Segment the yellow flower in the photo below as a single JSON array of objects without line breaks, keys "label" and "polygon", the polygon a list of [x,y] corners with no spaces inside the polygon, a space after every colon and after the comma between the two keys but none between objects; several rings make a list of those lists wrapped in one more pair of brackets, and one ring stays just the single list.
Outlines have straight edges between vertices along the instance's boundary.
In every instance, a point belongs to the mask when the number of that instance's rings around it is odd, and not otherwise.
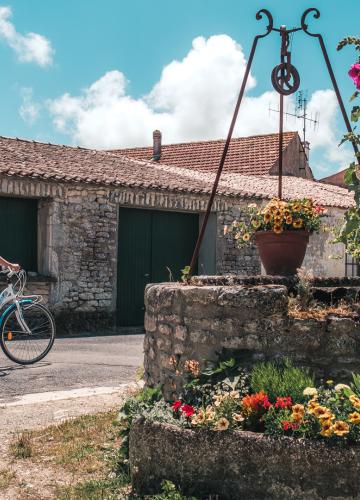
[{"label": "yellow flower", "polygon": [[298,203],[297,203],[293,205],[293,210],[297,212],[301,210],[301,205]]},{"label": "yellow flower", "polygon": [[306,387],[303,392],[303,395],[308,396],[313,396],[317,395],[317,389],[312,387]]},{"label": "yellow flower", "polygon": [[265,223],[269,223],[271,219],[271,214],[269,212],[265,212],[264,215],[264,221]]},{"label": "yellow flower", "polygon": [[327,420],[332,418],[332,414],[330,410],[327,408],[323,406],[317,406],[314,410],[314,415],[319,419],[325,419]]},{"label": "yellow flower", "polygon": [[349,398],[350,402],[352,403],[355,408],[360,408],[360,398],[359,398],[355,395],[350,395]]},{"label": "yellow flower", "polygon": [[259,220],[255,219],[253,220],[252,221],[252,226],[256,229],[258,229],[260,227],[261,223]]},{"label": "yellow flower", "polygon": [[358,412],[354,412],[350,414],[349,413],[348,419],[351,423],[355,424],[359,424],[360,422],[360,413]]},{"label": "yellow flower", "polygon": [[282,217],[280,216],[274,216],[274,222],[275,224],[279,224],[279,226],[282,222]]},{"label": "yellow flower", "polygon": [[245,233],[242,238],[243,240],[247,242],[248,241],[250,240],[250,235],[249,233]]},{"label": "yellow flower", "polygon": [[292,216],[287,216],[285,219],[286,224],[291,225],[293,221]]},{"label": "yellow flower", "polygon": [[297,229],[302,227],[303,222],[302,219],[295,219],[293,222],[293,227]]},{"label": "yellow flower", "polygon": [[297,404],[293,406],[292,407],[292,412],[295,413],[300,414],[304,414],[305,408],[304,409],[304,405],[301,404]]},{"label": "yellow flower", "polygon": [[320,435],[324,437],[328,437],[332,435],[334,431],[333,428],[332,422],[327,420],[322,423],[322,429],[320,433]]},{"label": "yellow flower", "polygon": [[337,420],[333,426],[333,430],[336,435],[341,437],[349,433],[350,428],[348,424],[346,422],[342,421],[339,420],[338,422]]},{"label": "yellow flower", "polygon": [[329,385],[333,385],[334,383],[334,381],[330,379],[326,381],[326,384]]},{"label": "yellow flower", "polygon": [[274,224],[273,229],[274,233],[277,234],[281,234],[283,231],[283,229],[281,225],[279,224]]},{"label": "yellow flower", "polygon": [[233,420],[237,422],[242,422],[244,421],[244,417],[240,414],[238,413],[234,413],[232,416]]},{"label": "yellow flower", "polygon": [[337,384],[334,388],[336,392],[340,392],[344,389],[350,389],[350,387],[346,384]]},{"label": "yellow flower", "polygon": [[227,430],[229,426],[229,422],[225,417],[221,417],[217,422],[216,426],[216,430],[223,431]]}]

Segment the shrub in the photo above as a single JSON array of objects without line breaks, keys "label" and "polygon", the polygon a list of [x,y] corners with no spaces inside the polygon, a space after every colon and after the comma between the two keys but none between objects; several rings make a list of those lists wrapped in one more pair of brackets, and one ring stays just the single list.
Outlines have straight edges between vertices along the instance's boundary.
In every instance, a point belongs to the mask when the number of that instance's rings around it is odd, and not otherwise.
[{"label": "shrub", "polygon": [[276,398],[290,396],[293,401],[302,402],[304,398],[303,392],[305,388],[314,386],[314,378],[308,369],[304,368],[295,367],[289,359],[285,359],[282,365],[277,365],[274,363],[260,363],[253,368],[250,375],[250,382],[253,392],[257,393],[262,391],[266,394],[271,402],[275,402]]}]

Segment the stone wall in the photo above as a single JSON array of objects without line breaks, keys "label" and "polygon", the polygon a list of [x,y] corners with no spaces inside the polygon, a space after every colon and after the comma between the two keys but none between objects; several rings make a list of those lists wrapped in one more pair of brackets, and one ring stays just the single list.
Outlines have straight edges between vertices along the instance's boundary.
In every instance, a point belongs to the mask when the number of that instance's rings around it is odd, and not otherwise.
[{"label": "stone wall", "polygon": [[[118,234],[118,207],[148,208],[162,210],[188,211],[201,214],[206,210],[208,196],[192,194],[181,195],[169,192],[126,188],[114,188],[82,184],[56,183],[20,178],[14,178],[3,176],[0,180],[0,196],[8,196],[34,198],[39,200],[38,221],[38,271],[40,276],[50,277],[47,296],[49,305],[58,317],[68,318],[63,323],[72,324],[72,328],[97,328],[114,324],[117,292],[117,279],[116,274]],[[217,215],[216,260],[216,273],[223,274],[254,275],[260,272],[260,262],[255,246],[250,246],[240,250],[236,248],[233,239],[224,236],[224,225],[231,223],[234,218],[238,217],[247,202],[228,197],[217,197],[213,209]],[[326,238],[314,236],[310,246],[306,262],[320,272],[327,274],[334,274],[330,267],[336,265],[336,273],[343,275],[344,266],[343,261],[330,261],[320,256],[327,251],[328,244]]]},{"label": "stone wall", "polygon": [[165,397],[170,400],[177,396],[181,390],[184,379],[184,365],[187,360],[196,359],[202,366],[205,360],[216,360],[221,351],[241,353],[245,364],[249,365],[262,360],[274,360],[289,357],[297,364],[310,367],[318,377],[329,377],[337,380],[348,379],[352,371],[360,372],[360,323],[351,319],[329,315],[326,320],[306,319],[295,319],[288,316],[288,288],[283,285],[213,285],[188,286],[176,284],[147,285],[145,297],[146,312],[145,321],[146,334],[144,344],[145,359],[144,363],[146,383],[151,386],[162,385]]},{"label": "stone wall", "polygon": [[158,493],[161,482],[166,479],[179,486],[186,497],[193,495],[198,498],[245,499],[289,499],[306,500],[359,498],[360,484],[360,477],[359,473],[360,461],[359,447],[347,448],[330,446],[323,442],[283,437],[276,438],[249,432],[216,432],[203,429],[191,430],[149,421],[137,420],[132,426],[130,434],[130,468],[134,490],[141,496]]}]

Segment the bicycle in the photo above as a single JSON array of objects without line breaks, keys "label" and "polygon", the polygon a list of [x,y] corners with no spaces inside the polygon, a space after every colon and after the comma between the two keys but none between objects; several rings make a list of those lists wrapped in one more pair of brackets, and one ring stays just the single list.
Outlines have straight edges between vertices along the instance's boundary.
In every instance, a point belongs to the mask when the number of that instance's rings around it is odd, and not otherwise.
[{"label": "bicycle", "polygon": [[56,332],[55,322],[51,313],[44,305],[40,304],[43,296],[37,295],[23,295],[27,277],[24,269],[17,272],[5,267],[0,273],[7,275],[7,286],[0,294],[0,329],[1,333],[0,340],[0,345],[5,355],[13,362],[23,365],[29,365],[37,362],[44,358],[50,351],[54,343]]}]

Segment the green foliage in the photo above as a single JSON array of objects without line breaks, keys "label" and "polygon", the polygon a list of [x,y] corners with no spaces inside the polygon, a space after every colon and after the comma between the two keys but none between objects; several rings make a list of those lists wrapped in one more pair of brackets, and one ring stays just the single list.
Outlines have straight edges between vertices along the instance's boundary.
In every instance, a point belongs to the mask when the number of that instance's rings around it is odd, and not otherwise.
[{"label": "green foliage", "polygon": [[[360,258],[360,182],[358,177],[359,173],[359,154],[357,154],[358,158],[357,165],[354,161],[346,172],[344,180],[349,190],[353,192],[356,206],[349,209],[345,214],[344,219],[344,223],[340,229],[336,231],[335,243],[342,242],[346,247],[346,251],[355,258]],[[339,42],[337,49],[340,50],[344,47],[350,45],[355,46],[355,50],[360,50],[360,38],[354,37],[347,37]],[[345,134],[340,143],[351,142],[355,147],[360,145],[360,135],[355,133],[355,129],[350,133]],[[360,118],[360,106],[354,105],[351,112],[351,119],[355,124]],[[355,91],[349,100],[352,101],[359,97],[359,92]]]},{"label": "green foliage", "polygon": [[225,394],[230,391],[238,391],[240,396],[247,394],[249,389],[249,376],[248,371],[241,366],[241,359],[234,357],[227,357],[220,354],[220,360],[216,361],[207,361],[202,371],[200,372],[199,377],[191,381],[185,385],[181,397],[187,402],[193,405],[206,407],[207,405],[212,404],[215,394]]},{"label": "green foliage", "polygon": [[303,390],[307,387],[314,385],[314,378],[308,369],[295,367],[289,359],[285,359],[282,365],[277,365],[274,363],[260,363],[253,368],[250,375],[250,382],[252,390],[256,393],[262,391],[268,395],[270,401],[274,402],[278,396],[283,397],[290,396],[294,401],[299,402],[304,400]]},{"label": "green foliage", "polygon": [[146,498],[150,500],[197,500],[193,497],[184,496],[181,492],[172,482],[168,480],[164,480],[161,484],[161,493]]},{"label": "green foliage", "polygon": [[351,384],[351,388],[354,393],[359,397],[360,397],[360,374],[356,374],[352,373],[353,381]]},{"label": "green foliage", "polygon": [[181,274],[181,279],[184,283],[187,282],[188,282],[190,270],[190,265],[186,266],[181,270],[182,276]]},{"label": "green foliage", "polygon": [[146,408],[151,408],[155,403],[161,399],[162,394],[160,387],[154,388],[143,388],[136,396],[126,399],[119,412],[116,420],[114,424],[119,426],[119,430],[122,441],[119,453],[120,457],[119,463],[121,463],[121,457],[123,458],[123,462],[126,467],[129,454],[129,435],[132,422],[144,412]]}]

